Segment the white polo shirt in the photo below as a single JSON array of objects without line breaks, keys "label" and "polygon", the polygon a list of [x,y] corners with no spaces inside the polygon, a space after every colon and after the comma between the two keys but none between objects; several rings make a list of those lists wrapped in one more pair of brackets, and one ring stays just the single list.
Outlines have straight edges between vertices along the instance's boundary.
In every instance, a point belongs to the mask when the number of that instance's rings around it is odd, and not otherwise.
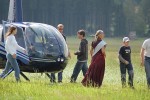
[{"label": "white polo shirt", "polygon": [[7,53],[8,54],[12,54],[10,55],[16,54],[17,50],[24,51],[22,50],[26,50],[25,49],[18,45],[17,41],[16,40],[14,35],[9,35],[6,39],[5,45],[5,49]]},{"label": "white polo shirt", "polygon": [[150,57],[150,39],[146,39],[148,40],[145,40],[142,46],[142,48],[144,48],[145,49],[144,56],[149,57]]}]

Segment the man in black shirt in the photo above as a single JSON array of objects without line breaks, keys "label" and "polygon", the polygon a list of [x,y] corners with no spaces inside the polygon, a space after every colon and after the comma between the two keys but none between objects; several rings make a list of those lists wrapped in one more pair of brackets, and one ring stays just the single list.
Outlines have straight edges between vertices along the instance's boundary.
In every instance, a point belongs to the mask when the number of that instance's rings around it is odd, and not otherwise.
[{"label": "man in black shirt", "polygon": [[131,88],[135,88],[133,86],[133,75],[134,77],[133,69],[131,61],[131,49],[129,45],[129,41],[130,41],[128,37],[124,37],[123,40],[123,46],[120,48],[119,53],[120,67],[121,75],[122,87],[126,87],[126,69],[128,71],[129,79],[128,83]]},{"label": "man in black shirt", "polygon": [[80,71],[82,70],[84,77],[86,73],[88,68],[87,66],[88,54],[88,42],[85,38],[85,31],[83,30],[79,30],[77,33],[78,38],[81,40],[79,48],[79,50],[73,54],[77,55],[77,62],[74,68],[73,73],[71,77],[71,81],[69,82],[73,83],[77,81],[76,80]]}]

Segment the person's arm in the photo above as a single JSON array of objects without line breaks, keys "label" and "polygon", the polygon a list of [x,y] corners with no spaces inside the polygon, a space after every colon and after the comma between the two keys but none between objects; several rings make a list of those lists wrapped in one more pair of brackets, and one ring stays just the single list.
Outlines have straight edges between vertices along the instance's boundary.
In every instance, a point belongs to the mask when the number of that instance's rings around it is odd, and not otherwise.
[{"label": "person's arm", "polygon": [[102,54],[103,52],[104,57],[106,57],[105,49],[106,47],[105,45],[102,49]]},{"label": "person's arm", "polygon": [[85,51],[86,53],[86,47],[84,42],[81,42],[80,47],[81,47],[80,51],[78,51],[74,54],[77,55],[82,55]]},{"label": "person's arm", "polygon": [[141,48],[140,57],[141,55],[141,66],[144,66],[144,53],[145,49],[143,48]]},{"label": "person's arm", "polygon": [[16,48],[17,50],[24,51],[25,53],[25,49],[23,47],[19,46],[14,36],[12,39],[13,44]]},{"label": "person's arm", "polygon": [[93,50],[94,50],[92,46],[91,45],[90,52],[91,58],[93,55]]},{"label": "person's arm", "polygon": [[124,59],[120,53],[118,56],[118,57],[121,62],[125,64],[129,64],[129,62]]},{"label": "person's arm", "polygon": [[[69,47],[68,49],[68,56],[71,60],[71,54],[69,50]],[[66,36],[63,35],[64,38],[66,42],[67,46],[68,46],[68,45],[67,41]]]},{"label": "person's arm", "polygon": [[68,56],[71,60],[71,54],[69,50],[68,52]]},{"label": "person's arm", "polygon": [[122,48],[120,48],[119,55],[118,54],[118,59],[123,63],[127,65],[130,63],[122,57]]},{"label": "person's arm", "polygon": [[147,47],[147,40],[145,40],[142,45],[140,54],[141,58],[141,66],[144,66],[144,53]]}]

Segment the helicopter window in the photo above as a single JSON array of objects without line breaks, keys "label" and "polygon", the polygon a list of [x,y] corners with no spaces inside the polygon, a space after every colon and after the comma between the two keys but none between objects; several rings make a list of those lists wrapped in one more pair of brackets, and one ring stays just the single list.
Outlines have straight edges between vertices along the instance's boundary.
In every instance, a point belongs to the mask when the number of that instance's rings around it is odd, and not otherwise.
[{"label": "helicopter window", "polygon": [[52,26],[48,25],[42,25],[46,28],[49,29],[50,32],[55,33],[55,37],[58,39],[61,51],[64,55],[66,58],[68,55],[68,48],[66,44],[66,42],[61,33],[60,32],[59,33],[57,29]]},{"label": "helicopter window", "polygon": [[17,34],[15,35],[17,43],[19,44],[17,45],[21,45],[20,46],[25,48],[25,44],[23,34],[23,32],[21,28],[17,28]]},{"label": "helicopter window", "polygon": [[31,27],[27,28],[26,33],[26,38],[27,36],[26,40],[28,41],[27,45],[28,43],[29,51],[31,47],[34,51],[38,52],[38,56],[36,57],[42,57],[55,56],[59,55],[60,52],[59,45],[56,38],[55,38],[53,34],[41,26],[37,25],[32,25]]},{"label": "helicopter window", "polygon": [[[15,36],[17,42],[19,46],[20,46],[24,48],[25,48],[25,44],[24,40],[23,33],[22,29],[17,27],[17,34]],[[8,27],[5,27],[5,32],[6,30],[5,35],[8,29]]]}]

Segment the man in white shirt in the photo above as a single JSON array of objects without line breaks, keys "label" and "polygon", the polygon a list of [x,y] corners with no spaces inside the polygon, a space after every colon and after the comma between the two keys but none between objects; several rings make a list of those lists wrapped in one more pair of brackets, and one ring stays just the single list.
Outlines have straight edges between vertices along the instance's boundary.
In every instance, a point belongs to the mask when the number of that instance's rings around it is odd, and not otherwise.
[{"label": "man in white shirt", "polygon": [[150,38],[146,40],[145,40],[143,44],[141,50],[141,54],[140,52],[141,56],[141,65],[146,67],[145,68],[145,69],[147,81],[148,88],[150,89]]}]

